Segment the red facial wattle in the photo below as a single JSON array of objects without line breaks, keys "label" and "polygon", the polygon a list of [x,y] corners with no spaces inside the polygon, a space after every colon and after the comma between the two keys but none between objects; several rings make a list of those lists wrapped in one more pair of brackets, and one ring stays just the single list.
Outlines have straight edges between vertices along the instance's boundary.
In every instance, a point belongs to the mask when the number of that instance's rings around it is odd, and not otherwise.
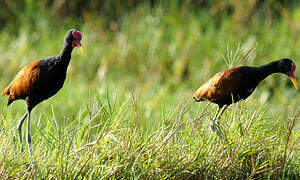
[{"label": "red facial wattle", "polygon": [[77,40],[74,40],[72,43],[72,47],[74,47],[81,46],[81,42]]},{"label": "red facial wattle", "polygon": [[77,47],[81,50],[83,54],[85,54],[84,50],[81,45],[81,42],[82,36],[80,32],[76,30],[75,30],[71,32],[73,33],[72,34],[74,38],[74,41],[72,43],[72,47]]},{"label": "red facial wattle", "polygon": [[296,65],[293,63],[291,67],[291,70],[285,74],[288,76],[289,76],[292,82],[296,89],[298,88],[298,87],[294,73],[296,68]]}]

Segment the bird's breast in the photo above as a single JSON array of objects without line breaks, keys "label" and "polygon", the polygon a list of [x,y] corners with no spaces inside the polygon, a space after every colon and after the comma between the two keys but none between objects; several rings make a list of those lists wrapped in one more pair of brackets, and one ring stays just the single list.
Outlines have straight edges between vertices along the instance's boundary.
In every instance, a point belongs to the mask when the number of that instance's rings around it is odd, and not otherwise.
[{"label": "bird's breast", "polygon": [[42,72],[40,76],[40,80],[36,91],[35,93],[39,95],[40,97],[44,97],[44,99],[46,99],[54,95],[62,88],[65,81],[66,75],[66,73],[54,72]]}]

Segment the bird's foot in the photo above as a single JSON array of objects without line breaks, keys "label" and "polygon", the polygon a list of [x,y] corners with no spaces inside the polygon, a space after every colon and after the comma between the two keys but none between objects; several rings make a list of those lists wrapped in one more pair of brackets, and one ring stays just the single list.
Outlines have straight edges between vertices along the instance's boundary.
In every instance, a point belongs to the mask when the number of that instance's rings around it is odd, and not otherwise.
[{"label": "bird's foot", "polygon": [[29,169],[34,167],[34,164],[32,160],[30,160],[29,163],[26,164],[26,169]]},{"label": "bird's foot", "polygon": [[22,154],[24,151],[24,149],[22,145],[20,150],[22,151],[20,153]]},{"label": "bird's foot", "polygon": [[215,132],[216,130],[216,128],[213,122],[211,122],[210,126],[212,131]]},{"label": "bird's foot", "polygon": [[223,138],[223,133],[220,127],[220,125],[219,121],[216,121],[216,124],[212,122],[211,122],[210,126],[212,131],[215,133],[216,132],[219,137],[222,138]]}]

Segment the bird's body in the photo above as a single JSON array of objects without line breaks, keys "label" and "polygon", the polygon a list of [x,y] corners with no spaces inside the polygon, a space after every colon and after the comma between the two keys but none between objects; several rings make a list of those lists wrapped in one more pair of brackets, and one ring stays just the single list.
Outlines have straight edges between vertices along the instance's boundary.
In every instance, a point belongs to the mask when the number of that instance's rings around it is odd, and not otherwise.
[{"label": "bird's body", "polygon": [[57,55],[53,57],[49,57],[39,61],[35,61],[31,63],[22,69],[17,75],[9,86],[3,91],[3,95],[10,95],[8,102],[8,105],[14,101],[19,99],[23,99],[30,102],[32,109],[39,103],[48,98],[56,94],[62,87],[64,83],[66,76],[67,66],[65,67],[59,63],[60,59]]},{"label": "bird's body", "polygon": [[26,66],[20,71],[9,85],[2,91],[2,96],[9,95],[7,106],[16,100],[22,99],[26,101],[27,107],[27,112],[21,119],[18,126],[19,136],[21,147],[21,151],[23,151],[22,138],[21,131],[22,125],[28,114],[27,140],[29,149],[30,156],[31,154],[31,139],[29,134],[30,120],[30,115],[31,111],[36,105],[45,100],[56,94],[63,86],[66,76],[67,68],[71,59],[71,55],[72,51],[75,46],[79,47],[82,51],[84,53],[80,42],[82,37],[80,32],[75,30],[70,30],[66,34],[62,50],[59,55],[55,56],[48,57],[42,60],[32,62]]},{"label": "bird's body", "polygon": [[193,94],[194,100],[198,102],[206,100],[210,101],[219,105],[216,115],[225,105],[225,109],[229,105],[238,101],[247,99],[253,92],[260,82],[270,75],[274,73],[283,73],[290,77],[295,87],[297,88],[297,84],[295,79],[294,72],[297,66],[289,59],[281,59],[259,67],[242,66],[224,70],[220,72],[215,75],[205,83]]},{"label": "bird's body", "polygon": [[295,67],[294,63],[289,66],[289,71],[285,72],[281,71],[278,65],[278,60],[263,66],[257,67],[242,66],[224,70],[220,72],[215,75],[205,83],[194,93],[194,97],[195,101],[199,101],[208,100],[219,105],[220,106],[229,105],[235,102],[246,99],[251,95],[260,82],[270,75],[274,73],[286,73],[291,71],[291,68],[294,68],[292,74],[294,73]]}]

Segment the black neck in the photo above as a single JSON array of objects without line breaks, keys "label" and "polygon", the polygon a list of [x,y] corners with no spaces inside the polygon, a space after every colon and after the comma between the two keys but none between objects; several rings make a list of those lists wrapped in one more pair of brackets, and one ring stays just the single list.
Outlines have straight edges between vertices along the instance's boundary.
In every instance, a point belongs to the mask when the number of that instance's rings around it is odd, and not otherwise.
[{"label": "black neck", "polygon": [[71,59],[71,55],[73,48],[71,44],[69,43],[64,42],[63,47],[59,55],[58,56],[58,64],[66,69],[68,66]]},{"label": "black neck", "polygon": [[258,67],[258,71],[259,71],[258,75],[259,81],[261,81],[270,75],[274,73],[278,73],[280,72],[278,63],[279,62],[275,61],[273,62],[272,62],[268,64]]}]

